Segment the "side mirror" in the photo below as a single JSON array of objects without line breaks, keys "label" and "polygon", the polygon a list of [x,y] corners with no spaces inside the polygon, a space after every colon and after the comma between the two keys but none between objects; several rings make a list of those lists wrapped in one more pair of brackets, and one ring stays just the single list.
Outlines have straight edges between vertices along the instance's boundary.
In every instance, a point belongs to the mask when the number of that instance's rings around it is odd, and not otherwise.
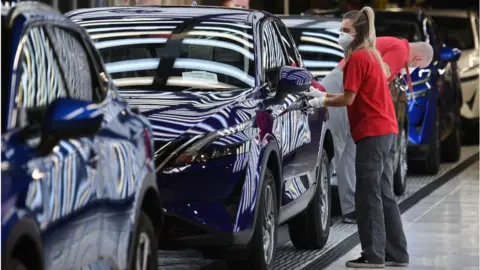
[{"label": "side mirror", "polygon": [[461,54],[461,50],[457,49],[459,48],[447,47],[443,47],[440,51],[439,58],[440,60],[445,61],[456,61],[460,58]]},{"label": "side mirror", "polygon": [[310,88],[313,78],[312,74],[310,72],[303,68],[294,67],[290,66],[285,66],[281,68],[279,75],[278,87],[277,89],[278,93],[286,96],[288,94],[294,94],[306,91]]},{"label": "side mirror", "polygon": [[103,116],[98,109],[98,105],[86,101],[64,98],[59,98],[52,102],[45,112],[45,116],[42,128],[42,142],[51,141],[57,142],[62,139],[69,139],[90,136],[96,133],[100,128],[103,120]]}]

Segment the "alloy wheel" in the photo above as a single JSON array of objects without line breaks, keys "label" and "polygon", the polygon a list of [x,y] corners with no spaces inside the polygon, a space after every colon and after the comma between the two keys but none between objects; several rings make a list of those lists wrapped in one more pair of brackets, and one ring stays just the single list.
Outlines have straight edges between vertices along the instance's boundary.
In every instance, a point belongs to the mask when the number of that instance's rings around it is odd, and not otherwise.
[{"label": "alloy wheel", "polygon": [[322,163],[319,178],[319,187],[317,187],[321,189],[320,204],[321,213],[322,213],[321,219],[321,223],[322,229],[326,229],[328,225],[328,221],[329,199],[328,189],[329,181],[327,173],[327,169],[326,165]]},{"label": "alloy wheel", "polygon": [[275,219],[275,205],[273,195],[272,187],[268,184],[264,193],[264,213],[263,236],[263,244],[265,260],[266,264],[270,264],[273,256],[274,246],[275,224],[276,220]]},{"label": "alloy wheel", "polygon": [[136,252],[136,259],[135,266],[136,266],[135,270],[146,270],[150,268],[149,262],[152,255],[150,252],[151,247],[150,246],[150,240],[147,234],[143,232],[139,235],[139,240]]}]

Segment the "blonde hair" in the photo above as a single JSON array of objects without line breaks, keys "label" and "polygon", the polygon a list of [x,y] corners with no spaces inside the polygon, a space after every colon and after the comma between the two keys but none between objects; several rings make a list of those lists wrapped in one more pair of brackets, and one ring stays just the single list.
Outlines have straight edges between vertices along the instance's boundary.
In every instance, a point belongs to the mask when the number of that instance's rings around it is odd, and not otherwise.
[{"label": "blonde hair", "polygon": [[380,54],[376,48],[375,15],[373,9],[367,6],[359,10],[349,11],[344,15],[343,19],[350,19],[352,22],[356,33],[353,41],[349,47],[345,51],[345,60],[346,62],[353,52],[360,49],[364,49],[370,52],[377,60],[381,66],[384,73],[388,78],[390,75],[390,71],[388,67],[384,62]]}]

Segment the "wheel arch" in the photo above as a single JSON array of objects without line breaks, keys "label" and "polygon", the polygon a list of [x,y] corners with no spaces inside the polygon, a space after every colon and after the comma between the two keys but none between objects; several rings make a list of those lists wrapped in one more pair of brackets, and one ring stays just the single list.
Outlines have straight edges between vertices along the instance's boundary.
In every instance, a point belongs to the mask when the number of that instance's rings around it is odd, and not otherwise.
[{"label": "wheel arch", "polygon": [[2,247],[2,268],[6,269],[6,265],[4,265],[10,258],[15,258],[25,264],[28,269],[35,269],[42,270],[45,268],[44,263],[44,258],[43,245],[41,239],[40,230],[34,220],[30,218],[25,218],[20,220],[13,226],[5,243],[5,247]]},{"label": "wheel arch", "polygon": [[133,246],[135,240],[136,230],[136,221],[142,211],[150,218],[154,226],[154,229],[158,232],[162,228],[163,224],[163,207],[162,202],[160,198],[159,191],[156,179],[156,172],[152,171],[147,174],[143,180],[139,188],[135,197],[133,219],[134,223],[131,228],[128,251],[127,253],[128,259],[128,263],[130,263],[133,256],[134,251],[131,247]]},{"label": "wheel arch", "polygon": [[334,144],[333,137],[330,130],[326,130],[324,139],[323,143],[323,147],[327,153],[328,158],[329,162],[331,162],[334,156]]}]

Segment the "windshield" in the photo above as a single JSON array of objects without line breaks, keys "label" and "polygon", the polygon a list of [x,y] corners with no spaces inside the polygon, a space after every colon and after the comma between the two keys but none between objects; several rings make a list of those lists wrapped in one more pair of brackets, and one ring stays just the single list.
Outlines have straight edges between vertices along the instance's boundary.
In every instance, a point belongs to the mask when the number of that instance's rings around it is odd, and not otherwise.
[{"label": "windshield", "polygon": [[289,29],[301,55],[305,66],[317,80],[321,79],[337,66],[344,56],[343,49],[339,46],[337,42],[339,34],[339,29],[317,29],[295,28],[291,28]]},{"label": "windshield", "polygon": [[242,24],[217,22],[213,21],[194,21],[188,22],[159,19],[151,22],[142,21],[125,23],[124,21],[117,24],[114,20],[109,27],[102,23],[85,23],[80,25],[86,28],[103,58],[107,69],[119,90],[134,89],[162,91],[201,90],[228,90],[253,87],[255,83],[255,66],[252,30],[250,26]]},{"label": "windshield", "polygon": [[424,37],[423,33],[418,24],[414,22],[395,20],[380,19],[376,19],[375,23],[376,33],[377,37],[384,36],[391,36],[399,38],[406,39],[410,42],[424,41]]},{"label": "windshield", "polygon": [[469,18],[440,17],[433,17],[435,23],[445,43],[449,46],[453,46],[463,50],[466,49],[474,49],[474,42],[473,31],[471,23]]}]

